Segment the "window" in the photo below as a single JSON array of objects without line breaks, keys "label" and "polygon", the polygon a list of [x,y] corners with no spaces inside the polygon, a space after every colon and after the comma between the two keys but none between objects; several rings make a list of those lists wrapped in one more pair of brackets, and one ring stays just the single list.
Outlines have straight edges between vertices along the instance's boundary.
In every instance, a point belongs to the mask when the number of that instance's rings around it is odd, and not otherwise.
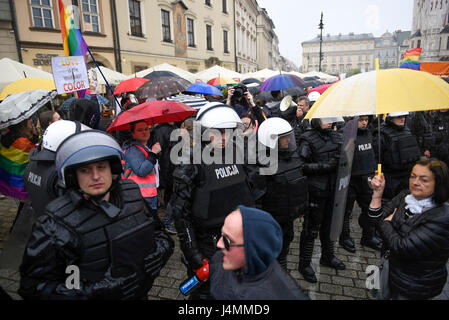
[{"label": "window", "polygon": [[447,39],[447,44],[446,49],[449,50],[449,36]]},{"label": "window", "polygon": [[188,42],[188,46],[191,47],[195,47],[194,27],[194,23],[193,19],[187,18],[187,26]]},{"label": "window", "polygon": [[165,10],[161,10],[162,26],[162,33],[163,41],[166,42],[172,42],[171,40],[170,21],[169,12]]},{"label": "window", "polygon": [[417,48],[421,48],[421,40],[417,40]]},{"label": "window", "polygon": [[206,30],[207,46],[207,50],[213,50],[212,45],[212,26],[210,25],[206,25]]},{"label": "window", "polygon": [[51,0],[31,0],[31,9],[33,24],[34,27],[47,28],[54,28],[53,19],[53,10],[51,6]]},{"label": "window", "polygon": [[100,32],[99,23],[99,16],[98,11],[97,0],[81,0],[81,2],[82,6],[81,6],[83,21],[83,27],[85,31],[89,31],[98,33]]},{"label": "window", "polygon": [[224,53],[229,53],[228,42],[228,32],[227,30],[223,30],[223,39]]},{"label": "window", "polygon": [[228,13],[227,8],[227,0],[222,0],[222,12],[224,13]]},{"label": "window", "polygon": [[209,0],[205,0],[205,5],[212,7],[211,6],[211,1]]},{"label": "window", "polygon": [[141,37],[143,36],[142,32],[141,13],[140,6],[140,2],[135,0],[129,0],[129,9],[130,19],[131,35],[134,36]]}]

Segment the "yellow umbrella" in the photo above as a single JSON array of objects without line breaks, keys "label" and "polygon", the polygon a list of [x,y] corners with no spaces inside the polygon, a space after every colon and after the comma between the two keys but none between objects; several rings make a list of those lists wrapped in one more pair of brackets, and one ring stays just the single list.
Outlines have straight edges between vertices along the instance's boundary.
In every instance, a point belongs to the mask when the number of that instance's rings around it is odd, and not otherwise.
[{"label": "yellow umbrella", "polygon": [[[449,109],[449,84],[440,78],[426,72],[400,68],[395,69],[379,70],[378,61],[376,61],[376,70],[356,75],[336,83],[322,94],[307,114],[305,119],[334,117],[335,116],[347,116],[376,115],[397,112],[411,112],[442,109]],[[381,175],[381,164],[378,164],[378,174]],[[378,119],[380,127],[380,117]]]},{"label": "yellow umbrella", "polygon": [[0,94],[0,100],[4,100],[8,95],[19,93],[27,91],[40,89],[51,90],[56,90],[56,88],[53,80],[50,80],[42,78],[25,78],[13,82],[6,86]]},{"label": "yellow umbrella", "polygon": [[373,115],[407,111],[412,112],[430,110],[445,109],[449,108],[449,83],[427,72],[396,68],[398,69],[379,70],[358,74],[338,82],[324,92],[306,115],[305,119],[320,118],[339,116]]}]

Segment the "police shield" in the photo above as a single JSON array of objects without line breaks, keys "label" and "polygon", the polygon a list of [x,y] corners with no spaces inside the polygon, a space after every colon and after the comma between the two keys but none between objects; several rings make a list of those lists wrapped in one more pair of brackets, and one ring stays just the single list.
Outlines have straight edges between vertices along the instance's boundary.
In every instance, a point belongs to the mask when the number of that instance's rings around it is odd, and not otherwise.
[{"label": "police shield", "polygon": [[343,130],[343,144],[341,149],[340,158],[337,176],[331,225],[330,235],[331,241],[337,241],[339,238],[342,230],[346,204],[347,195],[351,174],[353,158],[354,154],[355,142],[357,135],[358,121],[358,117],[355,118],[347,122]]},{"label": "police shield", "polygon": [[30,201],[27,201],[19,213],[8,239],[0,256],[0,269],[19,270],[19,269],[28,240],[31,234],[32,228],[35,221],[35,214]]}]

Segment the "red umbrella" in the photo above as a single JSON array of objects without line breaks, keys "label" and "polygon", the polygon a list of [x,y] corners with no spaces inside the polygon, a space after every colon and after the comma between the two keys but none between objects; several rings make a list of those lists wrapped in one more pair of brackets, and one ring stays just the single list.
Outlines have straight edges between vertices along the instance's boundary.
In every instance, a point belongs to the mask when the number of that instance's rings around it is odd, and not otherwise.
[{"label": "red umbrella", "polygon": [[125,92],[133,92],[137,90],[142,85],[150,80],[138,77],[135,77],[130,79],[122,81],[120,83],[117,87],[114,92],[114,96]]},{"label": "red umbrella", "polygon": [[330,84],[324,84],[310,90],[308,92],[307,97],[311,92],[315,92],[314,91],[321,93],[319,94],[323,94],[329,87],[331,87],[334,83]]},{"label": "red umbrella", "polygon": [[131,128],[130,123],[137,121],[144,120],[150,125],[153,125],[159,123],[182,121],[197,111],[184,103],[173,101],[164,101],[152,101],[143,103],[119,114],[109,127],[108,126],[107,132],[122,130],[128,130]]}]

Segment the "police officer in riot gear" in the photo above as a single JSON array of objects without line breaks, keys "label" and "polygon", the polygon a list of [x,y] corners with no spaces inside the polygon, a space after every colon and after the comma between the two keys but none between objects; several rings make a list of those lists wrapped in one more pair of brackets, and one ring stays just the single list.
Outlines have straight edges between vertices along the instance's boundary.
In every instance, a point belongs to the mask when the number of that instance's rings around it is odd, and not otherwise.
[{"label": "police officer in riot gear", "polygon": [[449,164],[449,109],[441,109],[434,114],[432,125],[433,125],[433,130],[435,137],[435,144],[431,151],[431,156],[439,159],[443,161],[447,164]]},{"label": "police officer in riot gear", "polygon": [[[383,202],[387,202],[392,199],[402,190],[408,188],[408,183],[409,175],[413,166],[422,154],[415,136],[413,136],[410,130],[405,124],[406,118],[410,113],[407,112],[388,113],[385,122],[380,125],[380,156],[379,153],[379,139],[375,138],[373,141],[374,151],[376,154],[376,159],[378,163],[382,163],[382,170],[385,174],[386,182],[385,190],[383,196]],[[379,128],[374,131],[373,136],[377,137]]]},{"label": "police officer in riot gear", "polygon": [[[282,249],[277,259],[283,269],[287,271],[287,255],[289,251],[289,247],[294,237],[294,220],[302,215],[307,207],[308,196],[307,183],[307,179],[302,172],[302,167],[303,163],[297,152],[297,146],[295,140],[295,135],[292,127],[285,119],[274,117],[266,120],[262,123],[258,131],[258,139],[261,144],[268,148],[273,152],[278,152],[278,160],[276,172],[272,175],[264,175],[266,187],[266,192],[260,200],[262,209],[270,213],[280,225],[283,233],[283,244]],[[295,113],[297,108],[291,108]]]},{"label": "police officer in riot gear", "polygon": [[[25,299],[145,299],[155,279],[173,251],[174,244],[158,219],[150,213],[137,185],[130,180],[121,180],[123,154],[120,147],[112,137],[102,131],[88,130],[69,136],[57,149],[55,162],[59,178],[67,190],[65,194],[49,203],[44,214],[37,220],[25,252],[23,261],[20,268],[21,280],[18,293]],[[77,269],[72,280],[68,281],[66,271],[68,266]]]},{"label": "police officer in riot gear", "polygon": [[429,113],[424,111],[410,113],[409,117],[406,122],[407,126],[409,127],[412,134],[416,137],[417,141],[422,153],[428,157],[431,157],[430,150],[435,146],[435,136],[433,133],[432,122],[432,118]]},{"label": "police officer in riot gear", "polygon": [[304,133],[301,137],[299,152],[300,156],[305,163],[303,167],[304,174],[306,174],[308,179],[309,201],[309,208],[304,217],[304,223],[300,238],[300,253],[298,270],[304,277],[306,281],[313,283],[317,282],[314,270],[310,266],[315,240],[319,233],[322,248],[320,264],[339,270],[345,269],[345,264],[334,255],[334,244],[330,239],[330,230],[337,172],[341,146],[342,142],[342,135],[331,129],[333,123],[339,120],[335,118],[328,118],[326,119],[312,119],[311,123],[312,129]]},{"label": "police officer in riot gear", "polygon": [[[193,276],[195,272],[203,266],[203,259],[210,260],[217,249],[216,244],[221,236],[221,230],[225,217],[239,205],[254,206],[254,199],[250,189],[247,167],[232,160],[230,164],[225,160],[226,147],[236,149],[233,145],[231,136],[233,129],[243,126],[241,120],[232,107],[218,102],[211,102],[202,107],[197,114],[193,132],[193,148],[189,153],[187,160],[177,165],[173,173],[173,192],[170,204],[183,256],[183,261],[186,265],[189,278]],[[210,299],[209,279],[200,288],[190,294],[190,299]],[[209,140],[201,142],[201,137],[197,137],[200,125],[203,139]],[[205,157],[214,156],[213,161],[208,161]],[[202,159],[194,162],[195,156]]]},{"label": "police officer in riot gear", "polygon": [[24,173],[24,181],[36,218],[43,214],[48,203],[62,194],[63,190],[58,183],[58,179],[54,161],[55,161],[56,151],[59,145],[69,136],[80,131],[89,130],[90,128],[76,121],[60,120],[49,125],[43,135],[42,146],[42,150],[34,149],[30,152],[29,161]]},{"label": "police officer in riot gear", "polygon": [[356,200],[361,209],[361,213],[358,219],[359,224],[362,228],[362,233],[361,244],[377,250],[381,250],[381,240],[375,236],[374,227],[367,216],[372,194],[372,190],[369,186],[368,179],[372,178],[376,170],[377,166],[375,155],[373,148],[373,136],[368,128],[369,116],[361,115],[358,120],[358,127],[353,160],[352,165],[351,177],[348,189],[347,200],[342,232],[340,236],[339,243],[344,249],[352,253],[356,253],[355,245],[350,235],[350,217]]}]

